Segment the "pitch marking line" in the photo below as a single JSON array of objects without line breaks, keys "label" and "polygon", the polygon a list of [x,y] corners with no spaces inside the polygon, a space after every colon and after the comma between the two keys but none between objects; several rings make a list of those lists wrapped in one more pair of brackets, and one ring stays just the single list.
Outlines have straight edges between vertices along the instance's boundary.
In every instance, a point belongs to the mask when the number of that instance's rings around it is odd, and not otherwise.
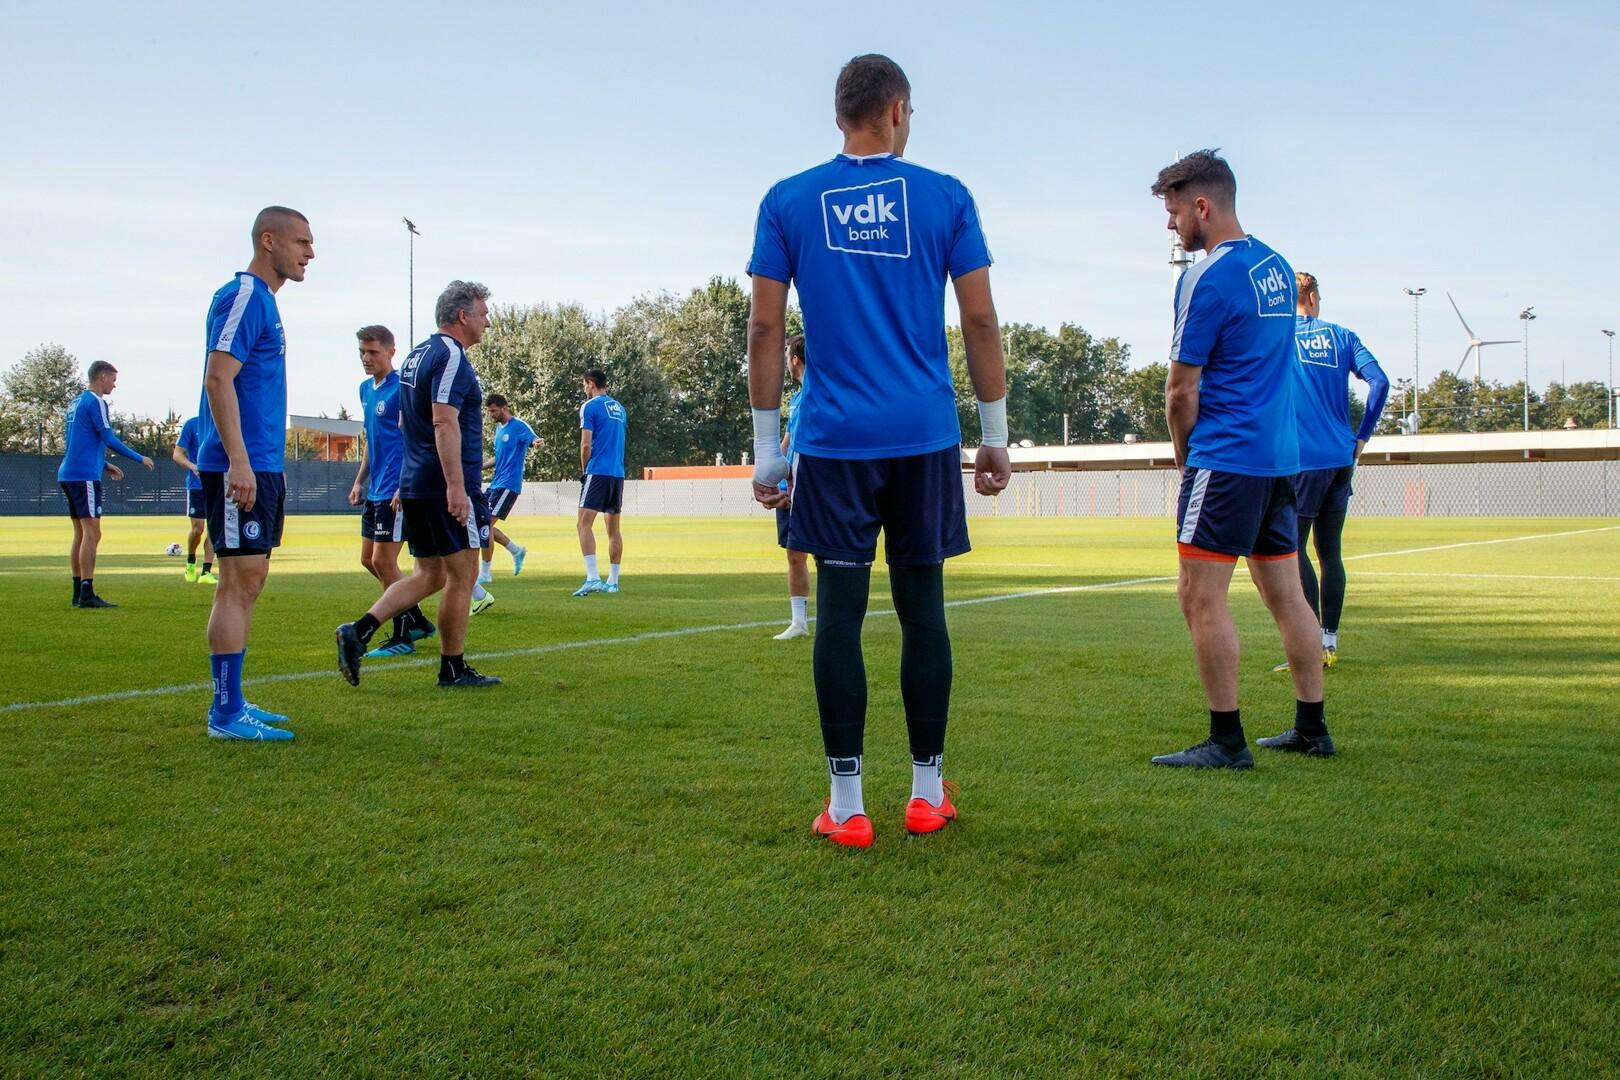
[{"label": "pitch marking line", "polygon": [[1366,571],[1357,573],[1357,579],[1366,577],[1415,578],[1447,578],[1506,580],[1545,581],[1620,582],[1620,576],[1547,575],[1452,572],[1391,572]]},{"label": "pitch marking line", "polygon": [[1544,534],[1536,534],[1448,544],[1401,550],[1369,553],[1346,557],[1346,562],[1378,557],[1415,554],[1478,546],[1484,546],[1582,535],[1620,530],[1620,526],[1607,526]]}]

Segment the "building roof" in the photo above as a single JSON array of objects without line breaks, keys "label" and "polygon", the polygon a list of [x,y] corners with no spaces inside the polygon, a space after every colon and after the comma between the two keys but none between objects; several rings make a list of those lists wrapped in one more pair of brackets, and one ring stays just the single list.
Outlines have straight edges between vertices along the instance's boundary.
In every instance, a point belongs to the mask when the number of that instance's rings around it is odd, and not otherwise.
[{"label": "building roof", "polygon": [[295,415],[288,417],[293,430],[338,436],[357,437],[363,433],[364,425],[359,421]]}]

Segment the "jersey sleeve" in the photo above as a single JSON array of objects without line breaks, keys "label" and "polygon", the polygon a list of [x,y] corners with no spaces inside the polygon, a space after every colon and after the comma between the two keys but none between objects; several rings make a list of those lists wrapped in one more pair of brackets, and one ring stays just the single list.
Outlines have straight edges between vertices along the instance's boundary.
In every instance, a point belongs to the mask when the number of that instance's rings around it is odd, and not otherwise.
[{"label": "jersey sleeve", "polygon": [[244,277],[238,290],[227,303],[218,304],[210,314],[208,341],[210,352],[226,352],[243,364],[247,363],[254,345],[266,328],[263,304],[254,302],[255,290],[251,278]]},{"label": "jersey sleeve", "polygon": [[1215,289],[1199,276],[1189,286],[1185,275],[1177,285],[1177,312],[1170,354],[1170,361],[1196,366],[1203,366],[1214,352],[1225,316],[1225,307]]},{"label": "jersey sleeve", "polygon": [[1356,437],[1359,441],[1369,439],[1375,430],[1387,401],[1391,387],[1390,381],[1376,361],[1362,348],[1357,340],[1356,345],[1360,351],[1353,363],[1364,355],[1366,360],[1357,365],[1356,372],[1369,386],[1367,405]]},{"label": "jersey sleeve", "polygon": [[432,399],[434,403],[446,404],[460,411],[468,399],[478,390],[472,369],[459,349],[448,350],[444,363],[431,377]]},{"label": "jersey sleeve", "polygon": [[947,263],[950,277],[957,278],[992,264],[993,260],[983,231],[975,201],[970,191],[965,186],[959,185],[955,209],[951,245]]},{"label": "jersey sleeve", "polygon": [[98,398],[92,405],[89,411],[92,418],[92,423],[102,444],[109,449],[131,460],[139,462],[143,459],[143,455],[125,445],[110,425],[110,419],[106,403]]},{"label": "jersey sleeve", "polygon": [[752,253],[745,272],[752,276],[763,276],[785,283],[792,281],[792,267],[785,234],[775,206],[777,193],[773,188],[761,202],[755,232]]},{"label": "jersey sleeve", "polygon": [[582,404],[580,410],[580,430],[591,431],[594,435],[594,421],[591,415],[591,405],[595,398]]}]

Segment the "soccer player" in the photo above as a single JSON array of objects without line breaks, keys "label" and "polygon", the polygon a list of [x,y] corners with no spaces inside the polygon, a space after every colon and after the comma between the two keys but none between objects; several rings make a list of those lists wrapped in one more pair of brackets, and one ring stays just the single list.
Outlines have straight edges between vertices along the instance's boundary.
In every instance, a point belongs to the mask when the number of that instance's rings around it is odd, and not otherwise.
[{"label": "soccer player", "polygon": [[400,370],[400,407],[404,437],[399,495],[405,520],[404,531],[416,564],[412,575],[395,581],[361,618],[336,628],[338,668],[350,685],[358,685],[364,650],[381,623],[443,589],[439,612],[441,660],[437,684],[442,688],[497,686],[501,679],[481,674],[465,662],[465,638],[483,542],[489,531],[487,507],[480,490],[482,457],[482,389],[465,351],[481,341],[489,322],[487,300],[491,292],[483,283],[452,281],[436,300],[437,332],[411,350]]},{"label": "soccer player", "polygon": [[1165,410],[1182,476],[1178,510],[1179,598],[1191,635],[1210,714],[1209,738],[1181,752],[1152,758],[1157,766],[1248,768],[1254,763],[1239,719],[1239,641],[1226,601],[1237,558],[1246,557],[1250,574],[1279,629],[1293,672],[1297,703],[1294,729],[1317,754],[1333,752],[1323,716],[1322,672],[1315,619],[1300,587],[1294,561],[1298,545],[1292,476],[1300,469],[1295,415],[1294,274],[1282,256],[1243,231],[1235,211],[1236,182],[1230,167],[1213,150],[1197,151],[1160,171],[1151,193],[1164,199],[1169,225],[1189,251],[1201,248],[1207,255],[1178,281]]},{"label": "soccer player", "polygon": [[[790,505],[778,505],[775,510],[779,546],[786,550],[791,619],[789,627],[773,638],[779,641],[793,640],[808,634],[808,606],[810,579],[807,553],[792,549],[788,543]],[[798,334],[789,339],[787,345],[787,362],[790,375],[799,388],[790,398],[786,433],[783,438],[781,452],[791,471],[793,456],[793,442],[800,414],[805,366],[804,335]],[[790,484],[785,479],[777,486],[780,491],[787,492]]]},{"label": "soccer player", "polygon": [[58,471],[59,483],[65,495],[73,525],[73,538],[70,554],[73,583],[72,606],[84,608],[112,608],[118,606],[101,598],[94,592],[93,577],[101,533],[100,521],[103,502],[102,477],[104,470],[115,480],[122,478],[122,471],[106,461],[105,452],[109,449],[152,470],[153,460],[126,446],[111,427],[109,409],[104,397],[116,387],[117,369],[106,361],[95,361],[87,369],[87,388],[75,399],[66,416],[64,455]]},{"label": "soccer player", "polygon": [[[624,483],[624,449],[627,421],[624,406],[607,393],[608,378],[603,370],[591,369],[582,376],[582,388],[588,396],[580,411],[582,487],[576,525],[585,567],[585,582],[572,595],[577,597],[599,593],[618,594],[623,545],[620,523]],[[599,513],[604,514],[609,542],[610,574],[606,582],[600,580],[593,523]]]},{"label": "soccer player", "polygon": [[492,546],[498,542],[513,556],[513,576],[521,574],[527,548],[514,542],[495,524],[505,520],[512,510],[521,491],[526,454],[531,446],[544,445],[526,422],[514,416],[504,395],[495,392],[486,398],[486,411],[497,426],[493,437],[494,455],[484,462],[484,468],[493,470],[487,501],[491,524],[491,536],[484,546],[479,578],[480,585],[492,581]]},{"label": "soccer player", "polygon": [[[861,778],[868,690],[861,639],[879,531],[884,534],[892,594],[902,631],[900,680],[913,767],[904,825],[913,834],[937,832],[957,816],[941,774],[952,670],[943,594],[943,562],[968,551],[959,429],[944,325],[945,282],[953,280],[983,433],[975,463],[974,488],[985,496],[1002,490],[1009,479],[1004,363],[989,279],[991,258],[972,196],[959,180],[903,160],[912,116],[910,83],[898,65],[880,54],[852,58],[838,74],[834,105],[844,147],[835,158],[775,184],[761,202],[748,272],[753,280],[748,353],[756,461],[754,495],[766,507],[792,503],[787,547],[816,557],[818,622],[812,666],[831,792],[811,831],[846,847],[870,847],[874,830],[864,808]],[[785,307],[790,283],[797,288],[810,349],[794,434],[791,491],[778,490],[788,471],[781,451],[780,408],[784,376]]]},{"label": "soccer player", "polygon": [[[185,581],[218,585],[218,579],[213,572],[214,553],[211,541],[207,539],[205,527],[206,512],[203,504],[201,480],[196,461],[200,443],[200,418],[194,417],[185,422],[171,458],[187,471],[186,481],[187,515],[189,523],[186,551]],[[200,574],[197,567],[196,553],[200,542],[204,549],[204,560]]]},{"label": "soccer player", "polygon": [[283,726],[288,719],[246,702],[242,688],[244,658],[257,599],[266,583],[271,552],[280,545],[285,520],[286,340],[275,297],[286,281],[304,281],[308,262],[314,258],[312,232],[307,217],[295,210],[273,205],[260,211],[252,227],[253,256],[247,268],[215,292],[208,313],[204,384],[199,413],[200,440],[197,460],[210,539],[219,562],[219,579],[207,630],[214,693],[206,727],[210,737],[239,740],[288,741],[295,736]]},{"label": "soccer player", "polygon": [[[1296,325],[1297,365],[1296,414],[1299,424],[1300,472],[1293,480],[1299,523],[1299,570],[1304,592],[1322,627],[1322,662],[1328,669],[1337,663],[1337,633],[1347,585],[1341,543],[1356,462],[1378,423],[1391,386],[1388,378],[1354,332],[1320,318],[1321,299],[1318,281],[1312,274],[1296,271],[1297,312]],[[1353,435],[1349,424],[1349,381],[1352,374],[1368,384],[1367,406],[1362,421]],[[1322,569],[1320,586],[1307,550],[1313,534]],[[1290,670],[1286,661],[1275,670]]]},{"label": "soccer player", "polygon": [[[399,556],[404,537],[404,522],[398,499],[403,437],[400,424],[399,377],[393,366],[395,343],[393,333],[383,325],[370,325],[356,331],[362,368],[369,377],[359,385],[366,444],[349,497],[350,505],[364,506],[361,523],[361,563],[378,580],[384,591],[401,577]],[[367,654],[376,657],[415,653],[414,642],[432,636],[437,630],[416,605],[393,616],[391,634],[384,644]]]}]

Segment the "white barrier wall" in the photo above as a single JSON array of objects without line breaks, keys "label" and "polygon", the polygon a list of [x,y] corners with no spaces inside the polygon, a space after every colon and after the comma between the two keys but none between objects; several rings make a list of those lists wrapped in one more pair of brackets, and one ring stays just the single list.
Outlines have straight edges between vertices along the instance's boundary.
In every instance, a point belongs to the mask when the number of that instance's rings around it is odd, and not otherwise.
[{"label": "white barrier wall", "polygon": [[[1528,461],[1454,464],[1366,464],[1357,469],[1353,514],[1389,517],[1458,516],[1599,517],[1620,516],[1620,461]],[[971,475],[964,476],[969,516],[1153,516],[1173,514],[1179,476],[1172,470],[1145,470],[1016,472],[1007,491],[993,501],[973,494]],[[714,516],[771,516],[753,500],[747,479],[626,481],[624,511],[627,515]],[[581,488],[577,482],[526,483],[516,513],[573,515]]]}]

